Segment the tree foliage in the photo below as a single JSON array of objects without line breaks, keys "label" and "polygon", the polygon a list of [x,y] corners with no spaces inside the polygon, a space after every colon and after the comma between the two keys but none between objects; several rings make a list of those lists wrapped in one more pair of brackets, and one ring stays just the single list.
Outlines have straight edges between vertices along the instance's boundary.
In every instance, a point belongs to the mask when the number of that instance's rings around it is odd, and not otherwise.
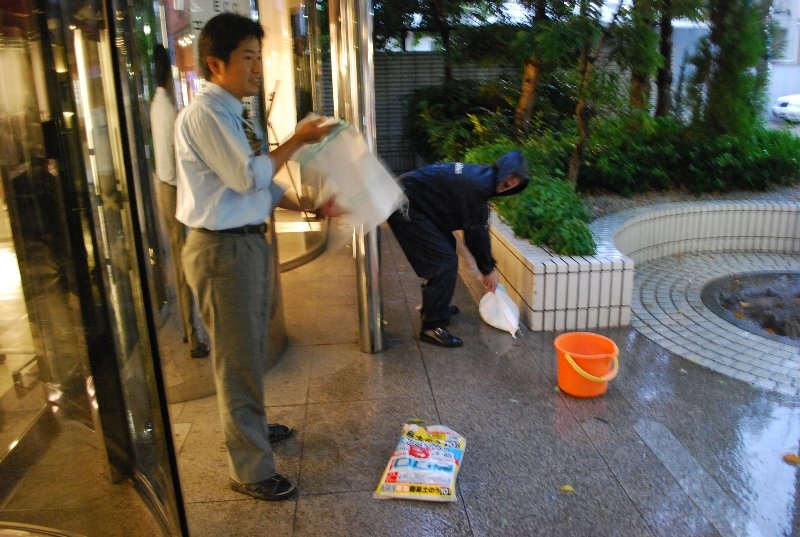
[{"label": "tree foliage", "polygon": [[372,5],[374,14],[373,21],[373,39],[376,49],[384,49],[392,45],[399,45],[401,49],[405,49],[405,43],[408,33],[412,30],[414,21],[414,9],[417,3],[413,1],[403,2],[388,0],[375,0]]},{"label": "tree foliage", "polygon": [[[515,146],[524,150],[534,175],[547,180],[524,203],[498,204],[498,211],[523,235],[554,248],[574,253],[586,246],[579,218],[559,228],[557,224],[570,218],[560,211],[555,219],[547,207],[567,207],[570,189],[610,190],[626,194],[656,189],[675,188],[698,192],[770,188],[800,179],[800,142],[791,133],[764,128],[762,120],[769,32],[768,0],[633,0],[604,18],[602,1],[578,0],[567,2],[526,0],[531,12],[527,25],[491,26],[492,38],[472,44],[476,49],[487,43],[521,67],[520,86],[499,85],[491,93],[462,81],[421,91],[412,98],[412,122],[418,130],[411,136],[427,160],[471,160],[484,163],[493,154]],[[700,45],[689,69],[682,68],[679,87],[689,80],[686,98],[692,105],[692,118],[670,112],[672,97],[671,33],[665,31],[675,17],[703,18],[711,31]],[[469,40],[481,35],[479,28],[462,34],[458,49],[470,50]],[[657,90],[655,111],[646,92],[655,76]],[[465,53],[472,62],[482,55]]]},{"label": "tree foliage", "polygon": [[394,45],[404,49],[405,38],[412,31],[416,37],[433,36],[443,52],[445,61],[445,80],[451,80],[452,65],[451,50],[454,35],[459,31],[481,26],[486,23],[490,15],[502,14],[504,9],[504,0],[377,0],[373,3],[374,15],[373,37],[375,45],[379,48],[389,48]]},{"label": "tree foliage", "polygon": [[695,68],[691,81],[689,97],[691,102],[694,124],[708,132],[720,134],[745,134],[758,124],[764,102],[767,82],[766,73],[757,69],[768,56],[769,27],[765,20],[769,2],[758,0],[709,0],[707,13],[711,32],[701,40],[698,50],[691,60]]}]

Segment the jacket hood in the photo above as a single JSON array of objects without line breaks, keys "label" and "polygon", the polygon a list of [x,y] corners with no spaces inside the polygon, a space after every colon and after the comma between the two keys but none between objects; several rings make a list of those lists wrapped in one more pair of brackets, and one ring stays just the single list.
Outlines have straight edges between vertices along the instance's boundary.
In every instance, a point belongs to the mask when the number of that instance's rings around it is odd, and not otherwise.
[{"label": "jacket hood", "polygon": [[512,150],[504,155],[494,163],[495,173],[494,181],[495,185],[504,179],[510,174],[515,174],[521,178],[521,182],[515,187],[500,193],[493,193],[491,197],[500,196],[507,196],[517,194],[526,188],[529,182],[528,166],[521,152],[517,150]]}]

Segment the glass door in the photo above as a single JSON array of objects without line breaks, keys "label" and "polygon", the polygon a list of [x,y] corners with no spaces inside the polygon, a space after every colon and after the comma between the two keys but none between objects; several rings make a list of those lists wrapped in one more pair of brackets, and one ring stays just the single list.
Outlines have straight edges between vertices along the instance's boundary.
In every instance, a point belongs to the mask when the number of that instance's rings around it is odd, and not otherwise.
[{"label": "glass door", "polygon": [[0,521],[0,527],[29,524],[53,528],[53,533],[126,536],[181,535],[185,528],[154,337],[154,315],[161,303],[146,222],[146,157],[142,140],[142,79],[134,71],[149,64],[136,48],[144,37],[153,6],[94,1],[41,2],[16,0],[0,2],[0,133],[0,272]]},{"label": "glass door", "polygon": [[[323,103],[319,29],[315,2],[300,0],[283,0],[276,2],[262,2],[258,2],[260,19],[268,31],[263,42],[265,94],[261,123],[267,126],[269,141],[274,146],[288,138],[298,122],[310,113],[323,114]],[[328,237],[328,222],[314,220],[313,215],[280,209],[275,210],[274,219],[281,272],[289,270],[312,260],[324,251]],[[318,180],[301,176],[301,169],[291,161],[279,173],[277,179],[293,190],[313,198],[318,197]]]}]

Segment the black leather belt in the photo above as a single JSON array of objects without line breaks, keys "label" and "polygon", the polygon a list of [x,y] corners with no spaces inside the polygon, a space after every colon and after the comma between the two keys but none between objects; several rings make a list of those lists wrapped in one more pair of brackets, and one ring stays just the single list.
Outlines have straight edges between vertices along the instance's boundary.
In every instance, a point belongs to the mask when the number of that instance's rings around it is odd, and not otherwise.
[{"label": "black leather belt", "polygon": [[211,230],[204,228],[194,228],[200,231],[214,233],[239,234],[243,235],[252,234],[257,234],[264,235],[268,229],[267,223],[263,223],[261,224],[247,225],[239,227],[219,230]]}]

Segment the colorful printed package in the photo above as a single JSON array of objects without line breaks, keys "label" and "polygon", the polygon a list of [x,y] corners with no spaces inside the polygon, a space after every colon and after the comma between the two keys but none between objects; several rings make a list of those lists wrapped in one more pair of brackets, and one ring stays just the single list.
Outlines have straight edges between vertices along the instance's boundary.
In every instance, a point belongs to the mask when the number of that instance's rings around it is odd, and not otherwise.
[{"label": "colorful printed package", "polygon": [[405,423],[403,428],[401,437],[388,463],[373,497],[380,499],[410,499],[430,501],[452,502],[456,500],[455,483],[460,468],[466,443],[465,438],[448,427],[441,425],[424,426],[419,424]]}]

